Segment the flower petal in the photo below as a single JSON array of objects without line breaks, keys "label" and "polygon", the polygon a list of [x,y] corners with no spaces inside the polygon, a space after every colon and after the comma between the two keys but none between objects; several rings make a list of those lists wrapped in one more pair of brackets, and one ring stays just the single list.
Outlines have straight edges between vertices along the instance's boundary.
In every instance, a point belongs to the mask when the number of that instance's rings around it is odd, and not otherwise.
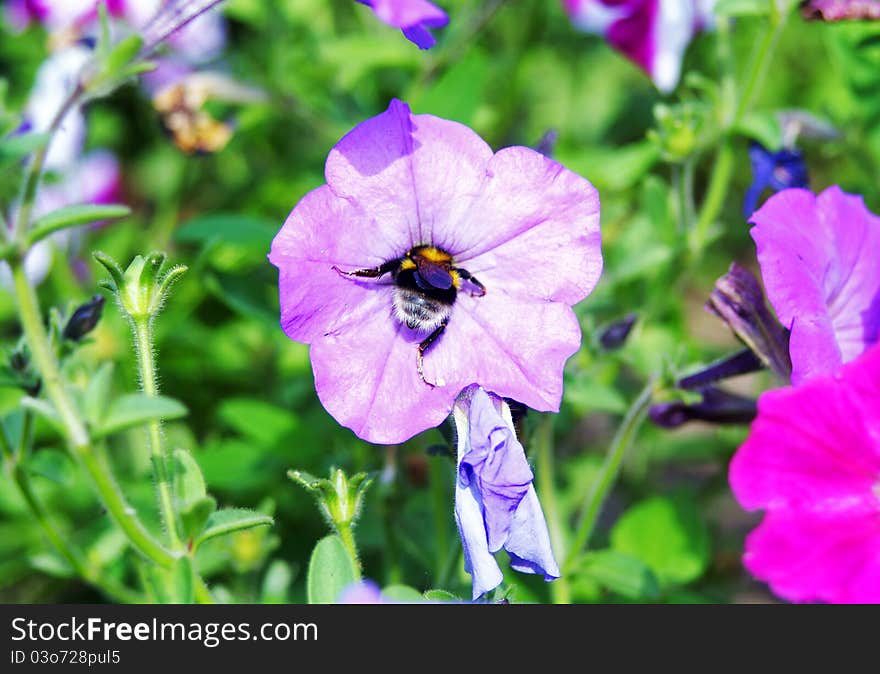
[{"label": "flower petal", "polygon": [[504,546],[511,559],[511,567],[516,571],[543,575],[545,580],[550,581],[560,577],[561,573],[552,550],[549,533],[544,515],[534,487],[530,485],[528,491],[515,512],[508,540]]},{"label": "flower petal", "polygon": [[503,575],[494,557],[489,550],[481,505],[472,489],[462,486],[460,481],[456,481],[454,510],[457,525],[463,546],[466,571],[472,575],[473,582],[472,597],[475,600],[485,593],[497,587],[503,581]]},{"label": "flower petal", "polygon": [[468,412],[468,435],[470,441],[466,451],[459,458],[459,482],[477,491],[481,503],[489,549],[493,553],[501,549],[508,537],[515,512],[529,489],[533,476],[522,446],[482,388],[478,388],[472,395]]},{"label": "flower petal", "polygon": [[460,384],[431,387],[419,378],[416,365],[417,344],[425,336],[414,332],[397,322],[392,313],[390,288],[375,288],[351,301],[346,301],[346,312],[335,328],[312,343],[310,352],[317,394],[327,411],[341,424],[353,430],[359,437],[373,443],[388,444],[403,442],[421,431],[437,426],[448,416],[457,393],[464,387]]},{"label": "flower petal", "polygon": [[[350,202],[336,197],[326,185],[307,194],[293,210],[272,243],[269,259],[279,270],[279,292],[282,328],[291,339],[309,343],[329,333],[348,328],[349,314],[376,290],[374,280],[348,278],[333,269],[334,264],[344,271],[374,268],[394,257],[395,246],[384,239],[381,231],[373,231],[374,223]],[[386,295],[386,300],[390,308],[390,296]]]},{"label": "flower petal", "polygon": [[844,512],[878,502],[874,490],[880,479],[880,347],[874,347],[860,359],[844,367],[838,378],[818,377],[801,386],[767,392],[758,401],[758,416],[745,443],[739,448],[730,465],[730,483],[736,497],[746,509],[769,508],[794,508],[814,514]]},{"label": "flower petal", "polygon": [[537,411],[558,411],[562,392],[562,374],[565,362],[580,347],[581,335],[579,324],[570,306],[554,302],[523,302],[507,293],[503,288],[493,287],[482,297],[461,296],[457,301],[445,333],[424,357],[424,370],[426,379],[433,382],[442,381],[460,390],[468,384],[476,382],[498,396],[512,398]]},{"label": "flower petal", "polygon": [[875,263],[873,252],[880,249],[880,219],[867,211],[860,197],[847,195],[836,187],[830,187],[817,197],[808,191],[800,189],[785,190],[772,197],[752,217],[753,226],[751,233],[757,245],[758,256],[768,296],[782,323],[791,329],[790,350],[793,368],[792,382],[797,384],[816,374],[833,372],[842,363],[852,360],[880,336],[880,268]]},{"label": "flower petal", "polygon": [[467,212],[465,221],[437,236],[437,243],[455,254],[456,264],[465,268],[488,286],[490,295],[500,288],[509,294],[540,301],[551,300],[573,304],[581,300],[595,287],[602,270],[601,237],[599,226],[599,195],[588,181],[539,153],[525,147],[511,147],[500,151],[489,161],[480,195]]},{"label": "flower petal", "polygon": [[747,537],[744,564],[754,576],[769,583],[774,593],[788,600],[797,602],[818,601],[837,603],[880,603],[880,512],[880,503],[875,502],[874,507],[849,511],[845,513],[807,513],[786,509],[768,513],[760,525]]},{"label": "flower petal", "polygon": [[363,122],[342,138],[329,154],[325,169],[327,183],[336,194],[357,203],[372,220],[374,229],[397,243],[399,247],[394,256],[400,256],[416,244],[441,243],[433,240],[433,234],[460,220],[477,194],[492,151],[478,135],[463,125],[428,115],[411,115],[408,105],[395,99],[384,113]]}]

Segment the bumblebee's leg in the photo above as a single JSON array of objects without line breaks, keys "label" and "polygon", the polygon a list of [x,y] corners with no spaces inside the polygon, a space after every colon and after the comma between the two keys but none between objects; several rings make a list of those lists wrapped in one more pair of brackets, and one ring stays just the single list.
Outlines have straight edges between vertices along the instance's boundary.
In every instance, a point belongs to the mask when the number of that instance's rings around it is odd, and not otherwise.
[{"label": "bumblebee's leg", "polygon": [[430,346],[436,341],[446,328],[448,324],[448,317],[431,333],[419,344],[417,355],[417,369],[419,376],[425,384],[433,388],[436,385],[427,381],[424,376],[423,369],[423,356]]},{"label": "bumblebee's leg", "polygon": [[375,268],[370,268],[351,271],[345,271],[341,269],[336,265],[331,266],[333,270],[342,275],[350,277],[355,276],[359,277],[376,278],[383,276],[384,274],[392,272],[399,264],[400,260],[391,260]]},{"label": "bumblebee's leg", "polygon": [[469,281],[473,285],[480,291],[477,293],[470,292],[471,296],[480,297],[484,296],[486,294],[486,290],[485,286],[465,269],[455,268],[454,271],[456,271],[461,279]]}]

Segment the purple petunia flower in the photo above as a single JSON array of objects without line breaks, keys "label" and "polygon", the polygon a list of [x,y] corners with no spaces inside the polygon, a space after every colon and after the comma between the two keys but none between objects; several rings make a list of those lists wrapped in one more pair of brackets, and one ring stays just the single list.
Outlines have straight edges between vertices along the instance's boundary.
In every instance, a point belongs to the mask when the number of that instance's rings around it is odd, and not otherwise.
[{"label": "purple petunia flower", "polygon": [[407,105],[394,99],[385,112],[358,125],[331,150],[325,166],[327,184],[308,193],[293,210],[272,243],[269,259],[278,268],[282,328],[292,340],[309,343],[317,393],[325,407],[340,422],[371,443],[397,443],[438,424],[447,417],[458,394],[472,382],[541,411],[557,411],[561,400],[563,363],[580,347],[581,331],[571,306],[591,292],[602,271],[598,194],[589,182],[533,150],[514,146],[495,153],[469,127],[428,115],[412,115]]},{"label": "purple petunia flower", "polygon": [[880,249],[880,219],[867,210],[861,197],[844,193],[836,185],[817,195],[802,189],[787,189],[773,196],[752,216],[751,234],[757,245],[757,254],[768,297],[783,325],[791,331],[789,350],[792,364],[792,383],[797,385],[813,375],[832,373],[842,364],[854,359],[880,338],[880,267],[875,256]]},{"label": "purple petunia flower", "polygon": [[575,25],[584,31],[603,35],[608,42],[647,73],[661,92],[669,93],[678,85],[682,62],[687,46],[699,32],[710,27],[713,22],[714,0],[563,0],[563,4]]},{"label": "purple petunia flower", "polygon": [[453,412],[458,438],[458,471],[456,484],[455,515],[464,550],[465,568],[473,576],[473,599],[477,598],[498,586],[504,579],[493,554],[504,548],[510,556],[512,568],[520,572],[542,574],[548,582],[561,576],[551,546],[546,522],[533,483],[533,475],[522,446],[516,438],[509,412],[497,396],[491,396],[481,388],[473,386],[462,392]]},{"label": "purple petunia flower", "polygon": [[743,214],[746,218],[750,217],[757,207],[758,199],[765,189],[769,188],[775,192],[794,187],[805,188],[809,186],[809,177],[802,153],[795,148],[783,148],[776,152],[771,152],[759,143],[755,142],[750,144],[749,153],[753,176],[753,182],[748,189],[743,204]]},{"label": "purple petunia flower", "polygon": [[429,29],[436,28],[442,28],[448,24],[448,16],[443,10],[427,0],[355,0],[360,3],[369,6],[383,23],[393,27],[401,29],[405,37],[422,49],[428,49],[434,46],[436,41]]},{"label": "purple petunia flower", "polygon": [[880,346],[875,346],[833,376],[818,376],[802,386],[769,391],[760,398],[758,416],[745,443],[739,448],[730,465],[730,484],[739,503],[748,510],[766,509],[764,520],[746,539],[744,565],[758,578],[769,583],[773,592],[785,599],[799,602],[880,603]]}]

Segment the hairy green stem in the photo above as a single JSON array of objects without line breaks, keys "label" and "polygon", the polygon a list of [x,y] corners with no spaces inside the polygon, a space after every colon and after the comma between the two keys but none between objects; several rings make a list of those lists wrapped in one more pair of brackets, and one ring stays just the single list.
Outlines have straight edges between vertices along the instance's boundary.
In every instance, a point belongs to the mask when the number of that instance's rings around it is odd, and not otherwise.
[{"label": "hairy green stem", "polygon": [[106,466],[95,454],[87,429],[79,416],[65,387],[60,370],[51,351],[47,334],[43,324],[35,291],[27,280],[21,260],[12,260],[11,267],[21,322],[30,350],[41,376],[46,393],[60,417],[71,452],[85,470],[104,507],[135,548],[152,561],[164,567],[171,567],[177,555],[168,550],[150,534],[139,519],[135,510],[127,502]]},{"label": "hairy green stem", "polygon": [[336,522],[335,526],[339,536],[351,560],[355,574],[356,580],[361,580],[361,566],[351,525],[349,522],[344,523]]},{"label": "hairy green stem", "polygon": [[[148,423],[147,433],[154,478],[159,502],[161,518],[172,549],[179,549],[181,545],[174,506],[167,456],[163,446],[159,419],[151,419]],[[147,396],[155,397],[159,394],[156,380],[152,333],[150,318],[132,319],[139,373],[142,389]]]},{"label": "hairy green stem", "polygon": [[579,555],[586,548],[604,504],[619,475],[621,464],[626,452],[642,422],[652,401],[653,380],[643,390],[628,410],[609,448],[603,465],[587,497],[573,543],[563,564],[563,574],[570,572],[578,560]]},{"label": "hairy green stem", "polygon": [[[553,429],[553,417],[549,414],[543,414],[540,419],[536,435],[537,453],[537,474],[541,499],[547,519],[552,548],[557,558],[563,559],[566,551],[560,511],[555,488],[555,471]],[[571,604],[571,590],[566,575],[562,574],[551,586],[554,603],[563,604]]]}]

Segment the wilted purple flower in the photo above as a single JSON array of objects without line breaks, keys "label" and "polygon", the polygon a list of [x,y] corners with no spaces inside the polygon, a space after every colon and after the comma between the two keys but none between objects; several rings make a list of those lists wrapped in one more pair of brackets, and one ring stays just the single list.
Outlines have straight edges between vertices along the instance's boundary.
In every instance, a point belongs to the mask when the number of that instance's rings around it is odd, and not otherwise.
[{"label": "wilted purple flower", "polygon": [[455,515],[464,550],[466,570],[473,576],[473,599],[477,598],[498,586],[504,578],[493,554],[504,548],[509,555],[512,568],[520,572],[541,574],[548,581],[558,578],[560,574],[551,546],[546,522],[533,483],[533,475],[522,446],[515,435],[509,409],[505,419],[503,402],[496,396],[487,394],[481,387],[473,386],[462,392],[453,412],[458,438],[458,470],[456,484]]},{"label": "wilted purple flower", "polygon": [[743,206],[743,214],[747,219],[755,210],[760,196],[768,187],[775,192],[785,189],[795,187],[807,188],[809,184],[809,177],[802,153],[794,148],[784,148],[776,152],[771,152],[759,143],[754,142],[750,144],[749,153],[753,176],[753,180],[745,196]]},{"label": "wilted purple flower", "polygon": [[293,210],[272,243],[269,259],[278,268],[282,328],[291,339],[309,343],[317,393],[325,407],[338,421],[372,443],[397,443],[444,421],[459,393],[473,382],[541,411],[559,410],[564,362],[579,348],[581,332],[571,306],[591,292],[602,270],[598,194],[589,182],[533,150],[513,146],[494,153],[480,137],[464,125],[427,115],[412,115],[407,105],[394,99],[387,111],[358,125],[333,148],[324,167],[327,184],[308,193]]},{"label": "wilted purple flower", "polygon": [[384,23],[390,26],[401,29],[404,35],[421,49],[428,49],[434,46],[436,41],[429,29],[436,28],[441,28],[447,25],[448,17],[446,13],[428,0],[355,0],[360,3],[371,7],[378,18]]},{"label": "wilted purple flower", "polygon": [[791,330],[789,350],[792,364],[792,383],[797,384],[814,375],[834,372],[843,363],[853,360],[880,337],[880,267],[877,263],[877,253],[880,249],[880,219],[867,210],[861,197],[847,194],[834,185],[817,196],[805,189],[787,189],[773,196],[750,218],[754,226],[750,232],[757,245],[757,254],[768,297],[783,325]]},{"label": "wilted purple flower", "polygon": [[715,0],[563,0],[563,4],[575,25],[584,31],[603,35],[611,45],[644,70],[652,79],[659,90],[667,94],[676,87],[680,77],[682,62],[687,47],[696,34],[712,25]]}]

